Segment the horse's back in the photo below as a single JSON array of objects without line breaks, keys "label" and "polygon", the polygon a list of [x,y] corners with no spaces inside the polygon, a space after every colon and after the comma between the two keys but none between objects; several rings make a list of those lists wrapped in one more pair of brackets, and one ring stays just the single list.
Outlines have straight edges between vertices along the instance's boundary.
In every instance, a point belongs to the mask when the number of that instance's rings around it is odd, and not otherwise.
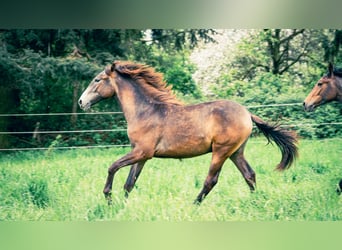
[{"label": "horse's back", "polygon": [[245,107],[238,103],[233,101],[226,100],[217,101],[208,103],[210,111],[208,121],[214,136],[220,141],[222,140],[224,141],[228,139],[231,140],[237,140],[241,138],[245,138],[249,136],[252,130],[252,123],[251,116],[249,112]]},{"label": "horse's back", "polygon": [[222,133],[227,130],[235,130],[241,132],[244,130],[248,133],[252,128],[252,123],[251,116],[248,110],[242,105],[236,102],[228,100],[217,100],[219,101],[206,102],[198,104],[193,105],[185,106],[183,110],[178,113],[182,116],[181,120],[178,116],[179,120],[191,127],[198,127],[202,128],[205,133],[211,134],[216,132],[218,133]]}]

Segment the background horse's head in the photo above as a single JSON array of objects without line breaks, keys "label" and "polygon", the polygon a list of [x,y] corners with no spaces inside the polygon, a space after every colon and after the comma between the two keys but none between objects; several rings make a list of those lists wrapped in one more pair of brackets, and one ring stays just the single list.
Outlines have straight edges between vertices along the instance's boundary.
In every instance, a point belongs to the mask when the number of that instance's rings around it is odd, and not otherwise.
[{"label": "background horse's head", "polygon": [[78,102],[81,108],[85,110],[89,109],[91,106],[100,101],[104,99],[112,97],[115,93],[114,72],[114,63],[112,66],[108,66],[105,70],[98,74],[91,82],[87,88],[80,97]]},{"label": "background horse's head", "polygon": [[307,111],[311,112],[312,111],[317,107],[325,103],[335,100],[337,97],[337,82],[338,80],[334,74],[334,68],[332,64],[330,63],[328,69],[329,67],[329,73],[324,76],[317,82],[312,90],[309,94],[305,99],[303,104],[304,106],[304,110]]}]

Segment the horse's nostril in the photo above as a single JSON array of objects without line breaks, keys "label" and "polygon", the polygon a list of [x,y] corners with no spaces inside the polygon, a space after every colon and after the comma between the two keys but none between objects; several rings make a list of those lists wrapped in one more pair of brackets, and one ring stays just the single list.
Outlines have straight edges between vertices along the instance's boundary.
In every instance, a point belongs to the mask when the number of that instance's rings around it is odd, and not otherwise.
[{"label": "horse's nostril", "polygon": [[80,106],[82,104],[82,100],[80,98],[79,103]]}]

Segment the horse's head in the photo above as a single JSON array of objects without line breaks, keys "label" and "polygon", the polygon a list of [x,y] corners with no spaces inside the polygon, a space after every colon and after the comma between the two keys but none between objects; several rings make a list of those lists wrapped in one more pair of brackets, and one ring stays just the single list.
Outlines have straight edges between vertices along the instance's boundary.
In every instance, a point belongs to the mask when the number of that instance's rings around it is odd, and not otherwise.
[{"label": "horse's head", "polygon": [[316,107],[317,107],[325,103],[332,101],[336,99],[337,91],[336,87],[337,85],[336,83],[337,79],[334,74],[333,67],[333,66],[330,62],[329,67],[329,73],[321,78],[315,85],[311,92],[309,94],[305,99],[303,104],[305,112],[306,111],[312,112]]},{"label": "horse's head", "polygon": [[114,96],[115,92],[114,67],[114,63],[113,65],[106,67],[106,69],[100,73],[94,78],[86,89],[82,94],[78,102],[81,108],[85,110],[89,109],[91,106],[100,101],[111,97]]}]

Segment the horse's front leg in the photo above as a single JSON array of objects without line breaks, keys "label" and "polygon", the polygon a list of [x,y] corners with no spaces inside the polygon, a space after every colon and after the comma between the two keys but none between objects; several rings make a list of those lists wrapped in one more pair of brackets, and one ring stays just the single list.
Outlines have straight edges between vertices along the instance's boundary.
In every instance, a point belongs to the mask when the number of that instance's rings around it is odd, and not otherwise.
[{"label": "horse's front leg", "polygon": [[121,168],[130,165],[134,164],[138,162],[145,161],[153,156],[150,156],[143,151],[144,150],[135,149],[134,150],[124,156],[115,162],[109,167],[107,179],[103,192],[110,205],[111,201],[111,195],[112,185],[115,173]]}]

